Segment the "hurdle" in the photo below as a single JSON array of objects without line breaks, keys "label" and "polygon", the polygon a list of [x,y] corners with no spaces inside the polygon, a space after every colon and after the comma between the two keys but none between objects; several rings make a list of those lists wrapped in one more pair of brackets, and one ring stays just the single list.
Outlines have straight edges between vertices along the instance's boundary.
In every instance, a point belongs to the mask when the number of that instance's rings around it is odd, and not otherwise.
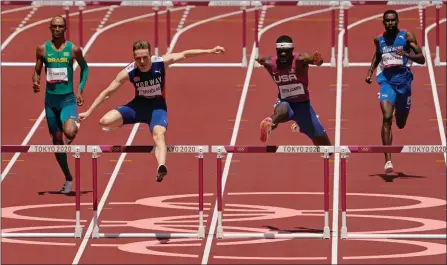
[{"label": "hurdle", "polygon": [[391,234],[379,233],[375,234],[371,233],[349,233],[347,226],[347,185],[346,162],[349,153],[367,153],[371,154],[378,153],[412,153],[416,154],[439,153],[446,153],[446,146],[434,145],[406,145],[402,146],[346,146],[336,147],[334,151],[341,153],[340,158],[340,162],[341,200],[342,216],[341,239],[347,239],[351,238],[356,239],[447,239],[447,234]]},{"label": "hurdle", "polygon": [[1,238],[73,238],[80,238],[82,234],[82,227],[80,223],[80,193],[81,195],[80,186],[80,153],[85,151],[85,146],[75,145],[1,145],[1,153],[74,153],[75,163],[75,183],[76,191],[75,216],[76,220],[75,229],[74,233],[5,233],[1,233]]},{"label": "hurdle", "polygon": [[161,239],[178,238],[197,238],[201,239],[205,238],[205,231],[203,211],[204,205],[203,174],[203,164],[204,154],[209,152],[209,146],[193,145],[167,145],[167,153],[185,154],[198,154],[198,171],[199,179],[198,183],[199,201],[199,223],[197,233],[99,233],[99,226],[97,209],[98,207],[97,162],[101,153],[151,153],[155,151],[156,147],[152,146],[135,145],[131,146],[111,145],[87,145],[87,152],[92,154],[92,165],[93,187],[93,227],[92,238],[157,238]]},{"label": "hurdle", "polygon": [[[299,146],[280,145],[276,146],[211,146],[211,153],[217,153],[217,195],[218,217],[216,236],[218,239],[227,238],[263,238],[267,239],[288,238],[319,238],[328,239],[330,238],[329,217],[329,158],[331,153],[334,153],[335,147],[333,146]],[[222,159],[225,153],[286,153],[290,154],[319,153],[323,154],[324,194],[324,222],[323,233],[299,233],[301,234],[288,233],[224,233],[223,226],[223,207],[222,172]]]}]

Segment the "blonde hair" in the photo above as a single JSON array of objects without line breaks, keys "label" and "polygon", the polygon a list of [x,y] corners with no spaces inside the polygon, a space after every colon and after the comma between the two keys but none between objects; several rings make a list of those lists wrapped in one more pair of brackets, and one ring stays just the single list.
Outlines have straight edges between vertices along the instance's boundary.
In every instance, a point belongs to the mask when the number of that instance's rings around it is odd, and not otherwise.
[{"label": "blonde hair", "polygon": [[133,51],[141,49],[148,49],[149,53],[151,50],[151,46],[147,41],[143,40],[137,40],[139,41],[135,41],[133,45]]}]

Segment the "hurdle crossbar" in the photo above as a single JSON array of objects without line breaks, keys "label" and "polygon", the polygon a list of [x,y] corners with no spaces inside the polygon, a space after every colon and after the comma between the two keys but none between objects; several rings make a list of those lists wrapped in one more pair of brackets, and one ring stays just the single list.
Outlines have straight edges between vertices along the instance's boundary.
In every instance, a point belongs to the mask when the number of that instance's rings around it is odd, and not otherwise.
[{"label": "hurdle crossbar", "polygon": [[73,153],[75,160],[75,186],[76,190],[75,194],[76,198],[75,209],[75,216],[76,220],[74,233],[1,233],[1,236],[5,238],[72,238],[70,237],[79,238],[82,236],[82,227],[80,223],[80,193],[81,195],[80,186],[80,153],[85,151],[85,146],[77,145],[1,145],[1,153]]},{"label": "hurdle crossbar", "polygon": [[391,146],[343,146],[334,148],[336,153],[341,153],[340,165],[341,187],[340,186],[341,194],[342,222],[341,232],[340,233],[341,239],[359,238],[366,239],[441,239],[447,239],[446,234],[391,234],[379,233],[375,234],[371,233],[349,233],[347,226],[347,184],[346,163],[349,153],[411,153],[415,154],[440,153],[446,153],[447,147],[439,145],[413,145]]},{"label": "hurdle crossbar", "polygon": [[[299,146],[279,145],[277,146],[211,146],[211,153],[217,153],[217,193],[218,221],[216,235],[217,239],[228,238],[321,238],[328,239],[330,238],[329,217],[329,160],[330,154],[334,153],[335,147],[333,146]],[[324,161],[323,173],[324,175],[324,225],[322,233],[250,233],[224,233],[223,226],[223,207],[222,172],[222,159],[225,153],[286,153],[293,154],[302,153],[322,153]]]},{"label": "hurdle crossbar", "polygon": [[204,208],[204,195],[203,184],[204,180],[203,171],[203,165],[204,153],[209,153],[209,147],[202,145],[167,145],[167,153],[188,154],[198,154],[198,172],[199,178],[198,182],[199,202],[199,223],[197,233],[99,233],[99,225],[97,207],[98,209],[97,160],[101,153],[151,153],[156,150],[156,146],[151,146],[135,145],[131,146],[113,145],[87,145],[87,152],[92,154],[93,195],[93,225],[92,238],[197,238],[201,239],[205,238],[205,231],[203,210]]}]

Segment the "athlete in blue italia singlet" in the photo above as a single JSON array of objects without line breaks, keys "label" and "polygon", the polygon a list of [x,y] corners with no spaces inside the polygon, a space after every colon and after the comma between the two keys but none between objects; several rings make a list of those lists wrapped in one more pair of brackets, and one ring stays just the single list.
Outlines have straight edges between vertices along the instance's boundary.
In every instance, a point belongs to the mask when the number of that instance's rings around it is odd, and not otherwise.
[{"label": "athlete in blue italia singlet", "polygon": [[[383,16],[383,23],[385,27],[385,32],[374,38],[374,41],[376,50],[374,55],[365,81],[370,85],[373,72],[377,67],[376,76],[376,80],[380,87],[379,99],[383,117],[381,136],[383,145],[392,145],[392,124],[393,114],[395,115],[397,128],[402,129],[405,127],[410,110],[411,104],[411,85],[413,77],[410,67],[413,61],[420,64],[425,64],[425,58],[420,47],[417,42],[415,35],[411,32],[404,30],[400,30],[398,27],[399,20],[397,12],[393,10],[387,10]],[[384,169],[386,173],[390,173],[394,171],[390,153],[385,153],[385,164]]]},{"label": "athlete in blue italia singlet", "polygon": [[276,42],[277,56],[271,57],[263,57],[256,59],[270,74],[278,89],[278,100],[274,107],[274,111],[273,115],[264,119],[261,123],[261,135],[260,140],[265,143],[272,131],[277,127],[279,123],[284,123],[290,121],[294,121],[294,125],[300,127],[300,132],[308,136],[315,145],[331,145],[330,140],[324,128],[320,122],[310,102],[308,87],[308,71],[310,63],[319,66],[323,63],[322,55],[317,52],[312,55],[305,53],[293,53],[293,41],[290,37],[285,35],[279,37]]},{"label": "athlete in blue italia singlet", "polygon": [[84,121],[93,111],[127,81],[131,82],[135,90],[135,96],[130,102],[125,105],[112,110],[107,113],[100,119],[100,123],[104,131],[108,131],[126,124],[144,123],[148,124],[155,143],[155,155],[158,164],[156,181],[161,182],[167,173],[167,168],[165,164],[167,149],[164,136],[168,126],[167,104],[164,97],[165,71],[169,65],[187,58],[205,54],[219,54],[225,51],[223,47],[217,46],[212,49],[208,49],[204,50],[200,49],[188,50],[177,53],[167,54],[160,57],[151,55],[151,48],[149,42],[142,40],[133,43],[133,51],[134,61],[121,70],[108,87],[100,93],[87,111],[79,114],[80,121]]}]

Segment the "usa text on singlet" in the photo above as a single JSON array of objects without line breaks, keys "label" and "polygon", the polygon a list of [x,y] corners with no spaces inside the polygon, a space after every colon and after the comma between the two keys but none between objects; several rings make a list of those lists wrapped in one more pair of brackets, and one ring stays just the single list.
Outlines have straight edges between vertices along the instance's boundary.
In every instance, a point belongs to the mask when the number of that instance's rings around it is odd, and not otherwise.
[{"label": "usa text on singlet", "polygon": [[292,102],[303,102],[309,100],[308,79],[307,72],[303,74],[299,75],[296,71],[296,59],[299,55],[299,53],[294,53],[293,63],[289,67],[281,69],[278,69],[277,61],[278,57],[276,56],[272,58],[272,62],[271,66],[266,66],[267,69],[278,87],[278,98]]},{"label": "usa text on singlet", "polygon": [[141,72],[138,68],[135,62],[130,63],[125,69],[127,70],[130,82],[132,83],[135,89],[135,97],[152,98],[161,97],[164,89],[165,79],[165,71],[163,57],[153,56],[151,58],[152,64],[151,69],[147,72]]}]

